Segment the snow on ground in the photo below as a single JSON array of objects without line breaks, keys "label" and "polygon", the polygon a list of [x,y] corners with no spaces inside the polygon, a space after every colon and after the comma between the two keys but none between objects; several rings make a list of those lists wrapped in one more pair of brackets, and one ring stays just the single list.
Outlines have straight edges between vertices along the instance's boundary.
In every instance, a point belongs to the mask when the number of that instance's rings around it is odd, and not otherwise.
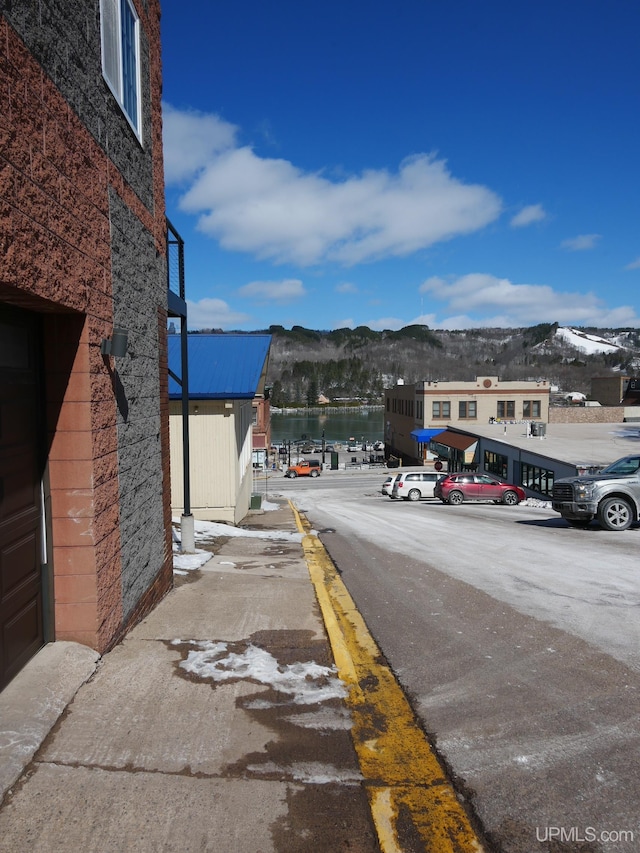
[{"label": "snow on ground", "polygon": [[267,511],[271,511],[279,509],[280,507],[278,504],[272,503],[266,499],[261,502],[261,509]]},{"label": "snow on ground", "polygon": [[[232,651],[227,643],[219,641],[176,640],[172,644],[190,646],[186,659],[179,666],[197,678],[219,683],[244,681],[270,688],[275,693],[267,692],[243,699],[243,707],[248,710],[269,710],[274,708],[292,706],[292,712],[285,717],[290,724],[325,731],[348,730],[353,726],[348,708],[321,704],[333,700],[346,698],[348,691],[346,686],[339,678],[335,667],[328,667],[312,661],[282,664],[268,651],[249,642],[234,643]],[[363,779],[358,769],[340,768],[316,760],[283,766],[270,762],[251,764],[246,768],[256,775],[292,776],[295,780],[309,784],[338,784],[359,785]],[[298,713],[293,713],[295,705]]]},{"label": "snow on ground", "polygon": [[527,498],[521,502],[520,506],[526,506],[543,508],[548,509],[552,509],[552,502],[534,498]]},{"label": "snow on ground", "polygon": [[[211,541],[220,538],[241,537],[294,542],[301,542],[302,534],[293,531],[273,530],[252,530],[236,527],[225,523],[201,521],[196,520],[194,524],[195,538],[196,545]],[[173,565],[175,574],[186,574],[201,567],[212,557],[212,552],[196,548],[195,554],[184,554],[180,552],[181,535],[179,518],[173,518]],[[268,504],[262,503],[263,509],[274,510],[280,507],[276,504]]]},{"label": "snow on ground", "polygon": [[213,555],[211,552],[196,549],[196,554],[183,554],[178,551],[179,546],[174,543],[173,548],[173,566],[174,574],[185,575],[190,571],[196,570],[210,560]]},{"label": "snow on ground", "polygon": [[[297,532],[281,530],[255,530],[242,528],[220,522],[196,521],[194,525],[195,529],[195,539],[196,543],[218,538],[240,537],[297,542],[302,542],[302,534]],[[178,526],[177,536],[179,541],[179,534],[180,518],[173,518],[173,524]]]},{"label": "snow on ground", "polygon": [[[337,677],[335,668],[323,666],[312,661],[281,665],[269,651],[248,643],[242,652],[229,652],[227,642],[189,641],[193,648],[179,666],[188,672],[202,679],[211,679],[217,682],[247,680],[271,687],[277,692],[288,694],[296,705],[309,705],[337,698],[345,698],[347,694],[346,685]],[[173,640],[174,645],[182,644],[182,640]],[[264,708],[266,700],[258,700]]]},{"label": "snow on ground", "polygon": [[562,338],[569,344],[587,353],[610,353],[620,351],[621,347],[599,336],[589,334],[570,328],[561,328],[557,328],[556,336]]}]

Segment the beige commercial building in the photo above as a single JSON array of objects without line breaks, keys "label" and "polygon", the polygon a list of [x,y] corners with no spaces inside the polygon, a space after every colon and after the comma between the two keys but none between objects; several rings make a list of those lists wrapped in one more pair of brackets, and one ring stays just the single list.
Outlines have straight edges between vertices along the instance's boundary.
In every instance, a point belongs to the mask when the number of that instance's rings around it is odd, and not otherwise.
[{"label": "beige commercial building", "polygon": [[429,463],[435,457],[428,447],[433,436],[450,426],[472,431],[475,425],[498,422],[532,424],[535,430],[538,424],[547,424],[549,416],[550,385],[547,380],[527,381],[504,381],[495,376],[478,376],[475,380],[466,382],[448,381],[424,381],[409,385],[399,384],[384,392],[385,444],[387,454],[395,456],[405,463]]}]

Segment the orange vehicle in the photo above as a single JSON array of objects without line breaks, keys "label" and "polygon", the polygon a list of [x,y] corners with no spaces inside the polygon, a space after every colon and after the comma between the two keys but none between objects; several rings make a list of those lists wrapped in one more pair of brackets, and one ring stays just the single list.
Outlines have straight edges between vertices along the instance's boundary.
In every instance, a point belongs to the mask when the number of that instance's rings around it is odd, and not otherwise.
[{"label": "orange vehicle", "polygon": [[302,460],[288,467],[285,473],[285,477],[294,478],[298,476],[307,476],[316,477],[320,475],[321,471],[321,463],[317,460]]}]

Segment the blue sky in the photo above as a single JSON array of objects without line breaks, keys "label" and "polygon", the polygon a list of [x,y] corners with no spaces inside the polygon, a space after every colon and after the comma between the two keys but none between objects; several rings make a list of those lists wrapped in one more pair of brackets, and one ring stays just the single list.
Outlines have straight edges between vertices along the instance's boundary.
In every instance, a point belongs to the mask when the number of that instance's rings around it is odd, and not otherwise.
[{"label": "blue sky", "polygon": [[185,240],[189,327],[255,330],[274,324],[322,329],[366,325],[379,331],[421,322],[432,328],[516,327],[556,321],[565,326],[640,327],[640,4],[635,0],[397,0],[326,0],[322,3],[190,0],[162,2],[164,131],[167,214]]}]

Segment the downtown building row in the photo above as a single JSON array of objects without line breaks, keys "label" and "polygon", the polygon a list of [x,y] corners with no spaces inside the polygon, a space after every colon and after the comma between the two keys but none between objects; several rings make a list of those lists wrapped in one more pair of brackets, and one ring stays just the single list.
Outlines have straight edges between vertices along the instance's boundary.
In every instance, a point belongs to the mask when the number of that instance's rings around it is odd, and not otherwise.
[{"label": "downtown building row", "polygon": [[[432,440],[439,435],[441,440],[449,427],[473,432],[474,426],[487,423],[508,424],[521,423],[530,425],[537,433],[539,424],[547,424],[549,417],[550,385],[546,380],[532,381],[504,381],[495,376],[479,376],[473,381],[423,381],[412,384],[400,383],[384,392],[384,433],[386,454],[397,458],[405,464],[427,464],[436,458],[430,447]],[[461,458],[452,453],[452,462]]]},{"label": "downtown building row", "polygon": [[495,376],[480,376],[469,382],[425,381],[409,385],[401,382],[385,392],[384,411],[385,451],[388,458],[397,460],[396,464],[426,466],[441,472],[468,470],[486,472],[524,488],[527,497],[550,501],[554,483],[559,478],[598,471],[624,454],[636,452],[640,403],[638,380],[632,377],[597,377],[592,382],[591,400],[577,405],[553,405],[549,381],[504,381]]}]

